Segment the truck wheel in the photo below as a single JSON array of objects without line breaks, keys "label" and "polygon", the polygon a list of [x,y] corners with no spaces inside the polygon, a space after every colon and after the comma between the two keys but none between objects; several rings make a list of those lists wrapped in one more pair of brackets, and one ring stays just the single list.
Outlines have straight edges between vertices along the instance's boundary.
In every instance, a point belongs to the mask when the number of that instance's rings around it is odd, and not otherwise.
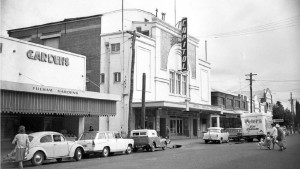
[{"label": "truck wheel", "polygon": [[253,142],[253,138],[250,138],[246,141],[250,142]]},{"label": "truck wheel", "polygon": [[152,145],[150,147],[150,151],[153,152],[155,151],[155,144],[153,142]]},{"label": "truck wheel", "polygon": [[207,144],[209,141],[210,140],[205,140],[205,144]]},{"label": "truck wheel", "polygon": [[102,157],[107,157],[108,156],[110,152],[108,148],[109,147],[104,147],[102,153]]}]

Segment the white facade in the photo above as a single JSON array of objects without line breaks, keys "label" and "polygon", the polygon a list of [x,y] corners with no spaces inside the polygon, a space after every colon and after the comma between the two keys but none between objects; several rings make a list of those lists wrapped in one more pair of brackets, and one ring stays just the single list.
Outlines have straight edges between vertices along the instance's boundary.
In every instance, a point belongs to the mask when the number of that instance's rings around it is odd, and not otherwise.
[{"label": "white facade", "polygon": [[1,62],[1,73],[0,80],[12,82],[29,84],[62,88],[80,90],[84,91],[86,87],[85,77],[86,73],[86,58],[85,56],[72,53],[45,46],[32,43],[12,38],[4,37],[0,37],[2,45]]},{"label": "white facade", "polygon": [[[190,58],[188,61],[188,72],[181,72],[180,44],[171,42],[172,39],[177,40],[181,35],[180,30],[172,26],[157,18],[150,13],[140,10],[124,10],[124,37],[122,33],[122,12],[118,11],[107,13],[102,15],[101,54],[101,73],[105,77],[103,83],[100,84],[100,91],[104,93],[123,94],[122,101],[119,105],[116,117],[102,118],[100,122],[102,129],[117,130],[127,132],[128,112],[128,104],[130,85],[130,81],[131,59],[132,55],[131,46],[132,41],[130,34],[125,32],[140,29],[141,31],[137,33],[140,37],[136,39],[135,48],[134,83],[133,102],[137,103],[141,102],[142,90],[142,74],[146,73],[146,103],[157,102],[171,102],[176,104],[184,110],[189,110],[189,105],[211,105],[210,78],[210,72],[211,68],[210,63],[205,60],[204,43],[193,37],[188,36],[188,43],[192,50]],[[117,72],[121,72],[121,78],[117,83],[114,78]],[[116,52],[111,46],[115,44],[120,44],[120,50]],[[175,77],[174,81],[170,80],[171,71]],[[174,90],[170,87],[174,83]],[[193,109],[198,112],[201,110]],[[165,45],[169,43],[172,45]]]}]

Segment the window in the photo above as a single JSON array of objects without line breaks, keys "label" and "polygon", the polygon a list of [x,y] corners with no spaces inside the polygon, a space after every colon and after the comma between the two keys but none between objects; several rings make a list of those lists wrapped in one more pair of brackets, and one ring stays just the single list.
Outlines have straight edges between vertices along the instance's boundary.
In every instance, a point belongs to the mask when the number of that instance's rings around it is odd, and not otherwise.
[{"label": "window", "polygon": [[116,44],[111,44],[111,52],[114,53],[119,53],[120,51],[120,43],[114,43]]},{"label": "window", "polygon": [[239,109],[240,105],[240,101],[236,100],[235,103],[235,107],[238,107]]},{"label": "window", "polygon": [[54,142],[61,142],[61,138],[60,135],[53,135]]},{"label": "window", "polygon": [[99,139],[105,139],[106,137],[105,138],[105,133],[99,133],[98,137],[96,138]]},{"label": "window", "polygon": [[105,75],[106,74],[102,73],[100,75],[100,83],[104,83],[105,81]]},{"label": "window", "polygon": [[114,133],[116,139],[121,138],[121,137],[120,133]]},{"label": "window", "polygon": [[187,77],[188,76],[184,75],[182,77],[182,95],[187,95]]},{"label": "window", "polygon": [[175,94],[175,91],[177,95],[187,95],[188,89],[187,75],[179,73],[176,73],[172,71],[170,71],[170,75],[169,90],[170,88],[169,92]]},{"label": "window", "polygon": [[57,48],[58,50],[59,46],[59,38],[50,38],[48,39],[43,39],[44,45],[47,46],[55,48]]},{"label": "window", "polygon": [[113,133],[107,133],[108,139],[113,139],[114,137]]},{"label": "window", "polygon": [[181,94],[181,74],[176,73],[176,94]]},{"label": "window", "polygon": [[114,82],[120,82],[121,80],[121,73],[119,72],[115,72],[114,75]]},{"label": "window", "polygon": [[170,87],[170,93],[175,93],[175,73],[174,72],[170,72],[170,84],[169,89]]},{"label": "window", "polygon": [[136,27],[137,32],[140,32],[141,34],[142,30],[141,27]]},{"label": "window", "polygon": [[43,136],[40,140],[41,144],[42,143],[52,142],[52,136],[50,135],[45,135],[47,136]]}]

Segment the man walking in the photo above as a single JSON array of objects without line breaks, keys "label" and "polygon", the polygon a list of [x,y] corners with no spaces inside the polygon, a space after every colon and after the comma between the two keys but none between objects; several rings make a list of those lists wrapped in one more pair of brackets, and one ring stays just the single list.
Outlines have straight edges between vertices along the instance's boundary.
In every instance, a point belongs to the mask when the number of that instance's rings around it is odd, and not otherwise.
[{"label": "man walking", "polygon": [[274,149],[274,148],[276,141],[278,133],[277,128],[276,128],[274,123],[271,124],[272,128],[272,129],[270,133],[272,139],[273,147],[272,149]]}]

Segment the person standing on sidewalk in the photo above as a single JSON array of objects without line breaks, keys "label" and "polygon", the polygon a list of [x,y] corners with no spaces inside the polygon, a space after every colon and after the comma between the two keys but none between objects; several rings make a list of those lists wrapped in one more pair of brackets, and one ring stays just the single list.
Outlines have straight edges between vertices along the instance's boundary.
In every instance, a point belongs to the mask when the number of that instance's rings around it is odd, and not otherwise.
[{"label": "person standing on sidewalk", "polygon": [[17,134],[12,142],[12,144],[17,144],[16,149],[16,162],[19,162],[19,169],[23,169],[23,162],[25,158],[25,153],[27,152],[28,155],[29,147],[29,139],[27,134],[25,134],[25,128],[24,126],[20,126],[19,129],[19,134]]},{"label": "person standing on sidewalk", "polygon": [[272,129],[270,133],[272,139],[273,147],[272,149],[274,149],[275,144],[277,139],[278,131],[277,133],[277,128],[276,128],[274,123],[270,124],[272,125]]}]

